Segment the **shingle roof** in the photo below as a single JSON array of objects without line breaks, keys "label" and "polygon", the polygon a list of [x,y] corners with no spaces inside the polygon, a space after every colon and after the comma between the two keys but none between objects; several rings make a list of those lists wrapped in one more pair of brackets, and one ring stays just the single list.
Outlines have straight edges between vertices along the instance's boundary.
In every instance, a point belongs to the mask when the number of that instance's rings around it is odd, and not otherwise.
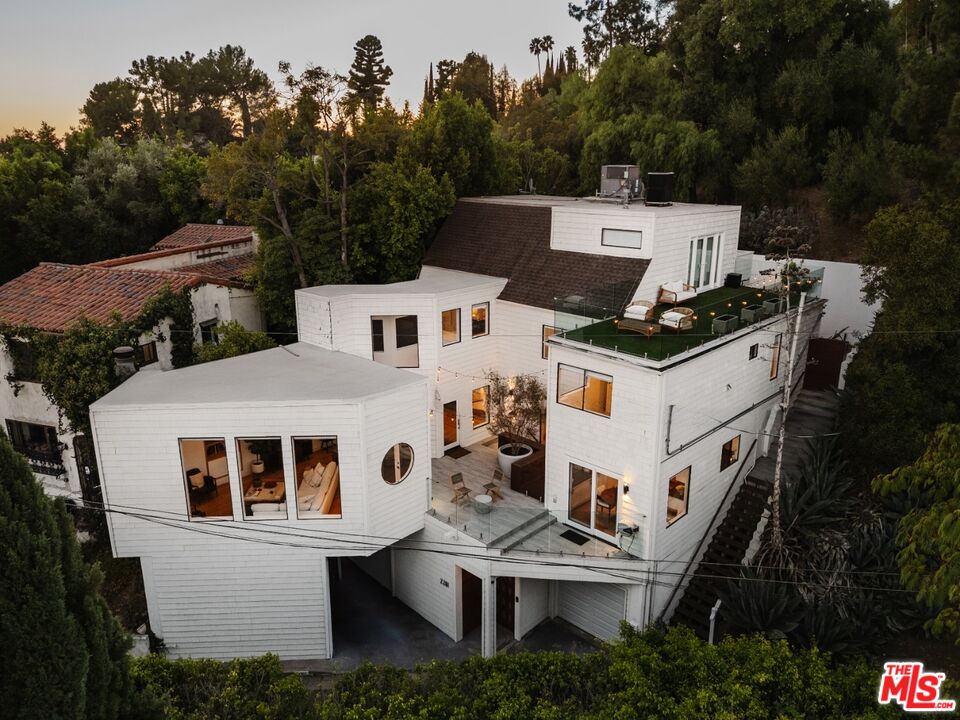
[{"label": "shingle roof", "polygon": [[633,295],[649,264],[647,259],[623,258],[550,249],[551,207],[460,200],[444,223],[426,254],[423,264],[501,277],[509,279],[498,299],[555,310],[555,298],[576,295],[595,297],[606,295],[604,303],[623,304]]},{"label": "shingle roof", "polygon": [[193,274],[197,274],[209,279],[228,281],[239,283],[247,283],[246,274],[255,266],[256,260],[255,253],[247,253],[180,267],[176,269],[177,272]]},{"label": "shingle roof", "polygon": [[153,246],[152,250],[160,250],[178,248],[232,240],[243,240],[251,237],[254,229],[249,226],[234,226],[211,224],[188,223],[188,224],[162,239]]},{"label": "shingle roof", "polygon": [[202,284],[202,276],[169,271],[158,271],[116,268],[103,268],[90,265],[80,266],[43,262],[39,266],[0,286],[0,324],[16,326],[29,326],[46,332],[61,332],[83,315],[101,322],[109,321],[116,311],[125,320],[132,319],[138,315],[147,299],[159,291],[168,283],[173,291]]}]

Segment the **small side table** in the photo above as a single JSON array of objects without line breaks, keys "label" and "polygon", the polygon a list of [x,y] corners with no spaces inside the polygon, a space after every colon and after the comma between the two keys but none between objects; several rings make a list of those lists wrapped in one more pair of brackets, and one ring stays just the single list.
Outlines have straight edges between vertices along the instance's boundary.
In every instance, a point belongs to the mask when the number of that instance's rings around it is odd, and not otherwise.
[{"label": "small side table", "polygon": [[476,511],[480,514],[487,514],[491,512],[493,499],[490,495],[483,494],[485,495],[479,495],[474,497],[474,504]]}]

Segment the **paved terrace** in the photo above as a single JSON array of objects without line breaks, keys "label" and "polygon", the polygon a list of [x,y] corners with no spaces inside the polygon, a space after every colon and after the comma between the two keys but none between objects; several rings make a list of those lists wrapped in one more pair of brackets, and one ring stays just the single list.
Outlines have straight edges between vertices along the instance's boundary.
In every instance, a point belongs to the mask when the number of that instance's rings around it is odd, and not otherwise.
[{"label": "paved terrace", "polygon": [[[508,479],[499,486],[503,499],[495,498],[490,512],[485,514],[477,511],[472,498],[486,493],[483,484],[493,481],[493,472],[498,467],[496,441],[492,438],[486,442],[467,447],[470,453],[459,459],[445,456],[433,460],[432,505],[430,514],[468,536],[502,552],[562,554],[583,557],[627,559],[631,557],[614,545],[581,533],[588,540],[582,545],[560,536],[571,528],[560,522],[536,499],[510,489]],[[457,472],[462,473],[466,485],[471,491],[471,500],[456,504],[450,477]]]},{"label": "paved terrace", "polygon": [[[693,310],[693,329],[679,331],[661,326],[659,332],[649,337],[633,332],[619,330],[615,318],[610,317],[560,334],[566,340],[600,347],[656,361],[664,360],[722,337],[713,331],[714,319],[724,315],[735,315],[738,330],[767,318],[742,312],[744,308],[769,301],[775,303],[781,297],[778,293],[756,288],[744,287],[730,288],[722,287],[702,293],[695,298],[679,305]],[[672,309],[673,305],[657,304],[653,312],[653,322],[657,322],[663,313]],[[799,291],[791,293],[790,306],[795,308],[799,301]]]}]

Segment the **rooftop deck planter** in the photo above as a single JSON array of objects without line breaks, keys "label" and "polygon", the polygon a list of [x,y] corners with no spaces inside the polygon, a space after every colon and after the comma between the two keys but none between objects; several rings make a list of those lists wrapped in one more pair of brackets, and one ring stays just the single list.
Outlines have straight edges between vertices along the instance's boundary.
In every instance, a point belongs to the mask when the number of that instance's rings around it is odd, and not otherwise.
[{"label": "rooftop deck planter", "polygon": [[512,465],[516,462],[532,455],[533,449],[530,445],[518,443],[511,443],[499,447],[498,452],[498,465],[506,478],[511,478]]}]

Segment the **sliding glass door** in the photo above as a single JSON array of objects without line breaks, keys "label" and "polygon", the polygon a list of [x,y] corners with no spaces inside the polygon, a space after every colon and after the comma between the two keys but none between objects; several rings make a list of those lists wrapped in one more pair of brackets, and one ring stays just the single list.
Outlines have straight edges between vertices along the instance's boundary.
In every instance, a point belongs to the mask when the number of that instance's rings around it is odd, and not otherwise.
[{"label": "sliding glass door", "polygon": [[571,462],[569,481],[568,516],[570,520],[604,535],[615,537],[616,533],[620,490],[619,479]]}]

